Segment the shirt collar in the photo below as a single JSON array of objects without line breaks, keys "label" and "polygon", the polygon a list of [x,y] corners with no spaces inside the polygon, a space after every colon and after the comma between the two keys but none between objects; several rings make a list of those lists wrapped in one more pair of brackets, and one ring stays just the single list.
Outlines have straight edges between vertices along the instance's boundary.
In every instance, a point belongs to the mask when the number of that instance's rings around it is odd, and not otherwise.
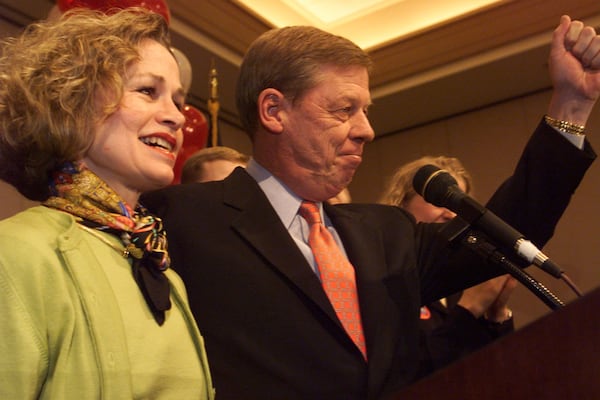
[{"label": "shirt collar", "polygon": [[[302,199],[292,192],[289,188],[255,160],[251,159],[247,165],[246,170],[257,182],[269,200],[285,227],[289,228],[298,212]],[[317,203],[322,216],[322,203]]]}]

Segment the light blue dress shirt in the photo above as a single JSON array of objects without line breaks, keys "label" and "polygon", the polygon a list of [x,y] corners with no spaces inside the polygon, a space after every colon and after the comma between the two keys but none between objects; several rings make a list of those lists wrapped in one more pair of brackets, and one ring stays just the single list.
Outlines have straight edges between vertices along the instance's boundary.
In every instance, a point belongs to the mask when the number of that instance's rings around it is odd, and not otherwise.
[{"label": "light blue dress shirt", "polygon": [[[295,194],[283,183],[275,177],[255,160],[251,158],[245,170],[255,179],[275,210],[281,221],[315,273],[319,276],[314,257],[308,243],[309,225],[298,212],[300,206],[303,200]],[[344,255],[347,257],[344,247],[335,229],[332,225],[330,220],[324,212],[322,203],[316,203],[320,211],[322,221],[334,238]]]}]

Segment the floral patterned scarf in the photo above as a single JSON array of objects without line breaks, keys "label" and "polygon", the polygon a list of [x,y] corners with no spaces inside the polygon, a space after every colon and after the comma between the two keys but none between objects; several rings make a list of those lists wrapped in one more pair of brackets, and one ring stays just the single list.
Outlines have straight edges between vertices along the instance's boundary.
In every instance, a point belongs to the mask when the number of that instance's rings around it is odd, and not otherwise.
[{"label": "floral patterned scarf", "polygon": [[171,265],[167,249],[167,237],[160,219],[149,214],[143,207],[139,206],[134,210],[102,180],[91,171],[79,164],[67,163],[54,174],[50,187],[52,195],[42,205],[64,211],[78,217],[78,222],[86,227],[113,234],[119,237],[125,247],[123,255],[132,258],[132,269],[133,275],[154,317],[159,325],[163,325],[165,318],[165,311],[171,308],[169,282],[163,272]]}]

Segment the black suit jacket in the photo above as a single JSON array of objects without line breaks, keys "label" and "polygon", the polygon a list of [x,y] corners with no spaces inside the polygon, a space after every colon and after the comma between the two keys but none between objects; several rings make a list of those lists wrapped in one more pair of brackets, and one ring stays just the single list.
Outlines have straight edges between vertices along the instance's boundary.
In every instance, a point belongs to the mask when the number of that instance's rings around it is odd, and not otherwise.
[{"label": "black suit jacket", "polygon": [[[191,307],[205,340],[218,399],[344,399],[378,399],[413,381],[418,367],[418,323],[420,306],[504,272],[484,263],[465,246],[450,246],[436,235],[438,224],[416,224],[410,215],[396,207],[353,204],[325,208],[343,243],[356,272],[357,285],[368,354],[368,363],[345,333],[318,280],[256,182],[242,169],[237,168],[225,181],[175,186],[144,196],[141,203],[164,218],[173,265],[186,282]],[[540,246],[548,240],[557,221],[594,156],[592,150],[580,151],[542,123],[526,149],[513,177],[505,183],[491,202],[497,214],[504,217]],[[528,212],[522,212],[525,203]]]},{"label": "black suit jacket", "polygon": [[440,300],[427,305],[428,313],[422,314],[419,323],[421,338],[421,357],[422,361],[419,376],[422,377],[455,361],[491,343],[495,340],[514,331],[513,318],[498,324],[487,320],[483,317],[477,318],[467,310],[457,304],[460,299],[462,292],[446,297],[446,306]]}]

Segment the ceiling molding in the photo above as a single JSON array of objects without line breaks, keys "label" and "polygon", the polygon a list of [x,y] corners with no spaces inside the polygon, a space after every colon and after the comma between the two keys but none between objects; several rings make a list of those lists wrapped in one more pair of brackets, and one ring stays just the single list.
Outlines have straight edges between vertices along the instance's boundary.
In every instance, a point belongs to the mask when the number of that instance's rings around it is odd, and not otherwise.
[{"label": "ceiling molding", "polygon": [[[585,20],[600,13],[600,0],[570,0],[566,10],[564,0],[518,0],[496,5],[402,39],[373,50],[369,52],[375,64],[375,70],[371,79],[371,86],[375,88],[442,65],[474,56],[492,49],[518,42],[541,33],[547,34],[557,27],[561,14],[568,13],[574,18]],[[548,35],[548,43],[552,39]]]},{"label": "ceiling molding", "polygon": [[[549,88],[550,84],[546,62],[552,31],[558,23],[561,14],[566,14],[598,27],[600,19],[600,0],[505,0],[379,45],[368,50],[375,64],[371,80],[372,97],[376,100],[371,110],[372,122],[378,136],[400,132],[405,129]],[[234,88],[241,61],[250,44],[260,35],[273,27],[269,22],[238,4],[236,0],[168,0],[176,46],[188,56],[195,70],[190,97],[200,104],[207,98],[208,89],[206,77],[213,59],[219,70],[219,96],[223,115],[232,121],[237,118],[234,96]],[[3,17],[19,25],[31,20],[43,19],[55,4],[54,0],[0,0],[0,11]],[[398,24],[402,24],[402,15],[398,15]],[[431,3],[423,2],[424,7]]]},{"label": "ceiling molding", "polygon": [[[481,53],[516,43],[524,43],[531,37],[550,32],[557,25],[560,15],[567,12],[574,18],[585,20],[600,14],[600,0],[570,0],[566,8],[564,0],[507,0],[461,16],[422,31],[407,35],[369,50],[375,65],[370,84],[374,90],[450,63],[464,60],[470,57],[480,57]],[[189,33],[193,30],[202,33],[203,38],[214,42],[213,49],[222,54],[224,47],[232,53],[222,56],[237,65],[252,42],[261,34],[274,26],[252,12],[232,1],[216,0],[204,0],[200,3],[187,0],[169,0],[170,9],[175,21],[174,31],[184,25]],[[206,41],[200,45],[210,45]]]},{"label": "ceiling molding", "polygon": [[172,16],[202,33],[216,42],[221,44],[242,57],[250,45],[256,38],[273,27],[269,24],[237,5],[227,0],[203,0],[199,1],[181,0],[168,0],[169,8]]},{"label": "ceiling molding", "polygon": [[172,31],[177,33],[195,43],[208,50],[232,64],[238,67],[240,67],[243,57],[241,53],[231,50],[231,47],[219,42],[212,38],[207,36],[189,24],[172,16],[171,18],[170,27]]}]

